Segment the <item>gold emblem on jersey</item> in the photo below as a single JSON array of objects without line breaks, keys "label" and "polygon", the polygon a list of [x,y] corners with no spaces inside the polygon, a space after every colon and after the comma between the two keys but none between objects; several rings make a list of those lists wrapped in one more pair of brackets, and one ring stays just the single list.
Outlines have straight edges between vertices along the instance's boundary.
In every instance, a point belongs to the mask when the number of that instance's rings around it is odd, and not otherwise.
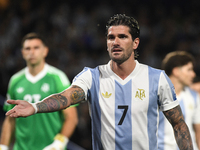
[{"label": "gold emblem on jersey", "polygon": [[192,104],[188,105],[188,107],[190,110],[194,109]]},{"label": "gold emblem on jersey", "polygon": [[109,95],[107,91],[105,94],[103,92],[102,95],[104,98],[109,98],[112,94],[111,92]]},{"label": "gold emblem on jersey", "polygon": [[142,99],[146,97],[145,94],[145,90],[144,89],[140,89],[138,88],[137,92],[136,90],[135,98],[140,98],[138,99],[144,100]]}]

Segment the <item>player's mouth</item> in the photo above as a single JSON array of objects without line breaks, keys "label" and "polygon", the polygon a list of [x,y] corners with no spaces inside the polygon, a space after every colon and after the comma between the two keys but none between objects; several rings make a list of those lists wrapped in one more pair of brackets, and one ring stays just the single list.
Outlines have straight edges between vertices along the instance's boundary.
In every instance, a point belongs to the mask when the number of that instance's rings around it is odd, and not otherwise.
[{"label": "player's mouth", "polygon": [[123,48],[112,48],[112,53],[116,53],[124,51],[121,49]]},{"label": "player's mouth", "polygon": [[29,61],[34,61],[36,59],[34,58],[29,58]]}]

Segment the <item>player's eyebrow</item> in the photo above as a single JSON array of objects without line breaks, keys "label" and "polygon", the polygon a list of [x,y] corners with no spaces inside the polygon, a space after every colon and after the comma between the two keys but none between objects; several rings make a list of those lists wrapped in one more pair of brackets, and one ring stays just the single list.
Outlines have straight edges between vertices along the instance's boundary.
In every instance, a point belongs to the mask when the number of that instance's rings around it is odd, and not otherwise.
[{"label": "player's eyebrow", "polygon": [[[118,34],[117,37],[121,38],[125,38],[129,36],[128,35],[123,33],[122,34]],[[111,39],[116,37],[116,36],[112,34],[108,34],[110,35],[107,35],[107,39]]]},{"label": "player's eyebrow", "polygon": [[113,34],[109,34],[108,36],[107,34],[107,39],[111,39],[115,37]]}]

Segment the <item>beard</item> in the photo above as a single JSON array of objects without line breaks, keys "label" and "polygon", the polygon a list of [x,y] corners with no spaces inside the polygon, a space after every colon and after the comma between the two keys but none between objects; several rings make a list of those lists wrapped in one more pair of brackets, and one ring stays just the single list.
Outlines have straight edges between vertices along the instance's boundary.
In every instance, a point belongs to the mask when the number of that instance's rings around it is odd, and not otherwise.
[{"label": "beard", "polygon": [[129,52],[125,54],[124,52],[121,56],[117,57],[112,56],[112,53],[109,53],[110,57],[110,59],[117,63],[117,64],[121,64],[130,58],[132,54],[132,51]]}]

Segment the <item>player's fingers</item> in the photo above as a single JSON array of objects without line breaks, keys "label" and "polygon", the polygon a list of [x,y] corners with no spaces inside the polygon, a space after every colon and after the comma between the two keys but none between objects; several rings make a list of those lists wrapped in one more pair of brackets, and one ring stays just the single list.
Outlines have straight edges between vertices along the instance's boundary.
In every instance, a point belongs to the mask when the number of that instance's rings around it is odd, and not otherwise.
[{"label": "player's fingers", "polygon": [[21,116],[14,111],[11,110],[7,112],[6,115],[11,117],[18,118],[19,116]]},{"label": "player's fingers", "polygon": [[10,117],[14,117],[15,118],[19,117],[16,113],[12,113],[11,115],[10,113]]},{"label": "player's fingers", "polygon": [[18,101],[14,100],[7,100],[7,103],[12,104],[18,104]]},{"label": "player's fingers", "polygon": [[10,116],[11,114],[15,113],[15,110],[13,109],[9,110],[11,111],[6,112],[6,116]]}]

